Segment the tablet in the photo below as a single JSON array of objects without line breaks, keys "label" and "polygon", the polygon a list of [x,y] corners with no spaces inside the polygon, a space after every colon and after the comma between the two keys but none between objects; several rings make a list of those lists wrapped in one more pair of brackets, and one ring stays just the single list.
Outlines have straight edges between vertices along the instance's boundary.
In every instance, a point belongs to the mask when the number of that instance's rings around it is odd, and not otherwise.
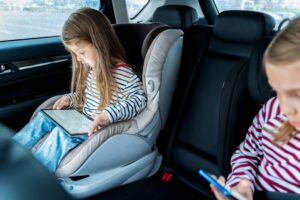
[{"label": "tablet", "polygon": [[247,200],[246,198],[235,190],[231,189],[230,187],[226,188],[222,185],[216,180],[206,172],[204,170],[200,169],[199,172],[200,175],[204,178],[210,183],[214,186],[221,192],[225,195],[223,196],[231,197],[235,199],[242,200]]},{"label": "tablet", "polygon": [[57,110],[47,109],[43,109],[42,112],[51,119],[54,123],[62,128],[68,133],[71,135],[86,134],[87,134],[92,123],[92,120],[82,113],[74,109],[67,109]]}]

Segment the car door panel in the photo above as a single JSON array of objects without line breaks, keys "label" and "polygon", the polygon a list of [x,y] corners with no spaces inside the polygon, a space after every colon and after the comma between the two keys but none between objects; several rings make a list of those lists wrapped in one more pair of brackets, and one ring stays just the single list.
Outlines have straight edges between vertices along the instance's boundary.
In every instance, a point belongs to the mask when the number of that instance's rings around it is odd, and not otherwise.
[{"label": "car door panel", "polygon": [[66,93],[69,89],[71,71],[70,64],[70,56],[57,36],[53,38],[46,38],[18,41],[11,41],[0,43],[0,89],[1,93],[0,98],[0,121],[12,128],[17,129],[21,128],[29,120],[32,113],[36,107],[49,97],[59,94]]}]

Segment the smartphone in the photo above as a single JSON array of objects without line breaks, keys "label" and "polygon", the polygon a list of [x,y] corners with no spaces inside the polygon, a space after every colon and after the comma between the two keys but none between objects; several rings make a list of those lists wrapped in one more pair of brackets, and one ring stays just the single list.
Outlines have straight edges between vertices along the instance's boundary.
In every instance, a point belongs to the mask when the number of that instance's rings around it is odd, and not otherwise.
[{"label": "smartphone", "polygon": [[214,186],[221,192],[226,196],[229,197],[239,200],[248,200],[245,197],[236,191],[228,187],[229,188],[226,188],[215,180],[213,177],[203,170],[201,169],[200,168],[199,173],[200,175],[210,183]]}]

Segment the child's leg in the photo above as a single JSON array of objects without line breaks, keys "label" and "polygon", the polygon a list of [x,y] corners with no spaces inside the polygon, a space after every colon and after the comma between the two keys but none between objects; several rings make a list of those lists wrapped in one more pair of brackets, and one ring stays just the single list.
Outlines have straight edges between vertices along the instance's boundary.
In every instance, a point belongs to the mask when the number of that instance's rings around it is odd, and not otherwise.
[{"label": "child's leg", "polygon": [[89,137],[86,135],[70,136],[61,129],[62,128],[55,127],[44,142],[34,154],[36,158],[52,172],[55,172],[56,169],[63,158],[69,151],[77,146],[87,139]]},{"label": "child's leg", "polygon": [[36,142],[38,142],[46,133],[51,132],[51,131],[55,126],[55,125],[48,117],[41,113],[38,113],[36,117],[32,120],[21,130],[12,138],[23,146],[28,149],[31,149]]}]

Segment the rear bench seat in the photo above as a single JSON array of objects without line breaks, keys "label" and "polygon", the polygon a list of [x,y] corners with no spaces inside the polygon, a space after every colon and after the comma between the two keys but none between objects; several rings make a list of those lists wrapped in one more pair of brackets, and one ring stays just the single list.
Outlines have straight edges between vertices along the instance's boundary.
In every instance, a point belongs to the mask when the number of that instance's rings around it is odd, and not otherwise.
[{"label": "rear bench seat", "polygon": [[[249,11],[226,11],[219,14],[215,22],[211,40],[209,41],[208,48],[197,62],[195,67],[194,74],[189,75],[192,79],[191,88],[186,88],[182,82],[178,84],[182,87],[178,89],[176,97],[179,97],[181,93],[187,97],[181,102],[175,102],[176,112],[182,110],[181,115],[174,119],[170,118],[169,125],[175,122],[176,126],[171,126],[170,133],[169,146],[166,153],[167,163],[175,174],[185,180],[188,184],[192,185],[208,196],[212,197],[206,182],[199,177],[198,173],[199,167],[218,176],[222,174],[226,176],[230,170],[230,159],[233,152],[245,134],[248,127],[257,111],[254,107],[253,103],[248,92],[248,80],[247,82],[249,61],[253,50],[257,43],[272,31],[275,24],[274,19],[268,15]],[[192,37],[185,39],[185,47],[184,52],[191,52],[190,49],[194,48],[195,42]],[[198,60],[194,57],[184,57],[182,68],[191,67],[184,64],[189,60]],[[192,27],[196,34],[201,34],[195,30],[202,28],[200,27]],[[188,93],[184,94],[187,89]]]}]

